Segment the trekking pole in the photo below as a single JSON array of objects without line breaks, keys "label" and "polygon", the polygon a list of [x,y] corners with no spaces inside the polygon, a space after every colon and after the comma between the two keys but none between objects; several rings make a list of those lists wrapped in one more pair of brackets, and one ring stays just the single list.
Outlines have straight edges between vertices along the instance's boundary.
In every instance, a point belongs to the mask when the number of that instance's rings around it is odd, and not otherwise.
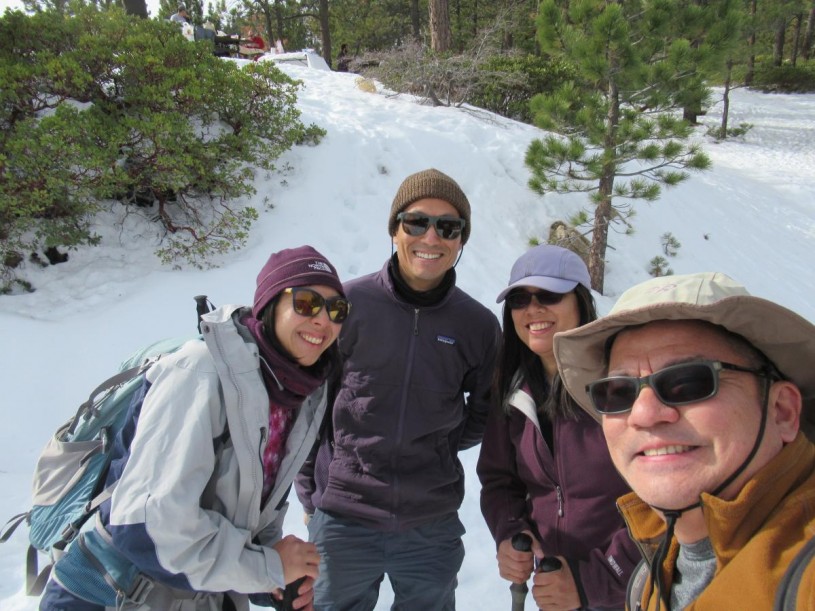
[{"label": "trekking pole", "polygon": [[255,601],[257,605],[271,607],[278,611],[294,611],[293,602],[298,596],[298,590],[300,586],[305,580],[307,576],[304,576],[288,584],[283,590],[283,597],[279,600],[270,594],[263,595],[262,602]]},{"label": "trekking pole", "polygon": [[[528,590],[526,582],[518,584],[514,583],[510,584],[510,589],[512,600],[512,611],[524,611],[525,600]],[[527,552],[531,551],[532,541],[531,537],[525,533],[517,533],[512,537],[511,544],[513,548],[518,551]]]},{"label": "trekking pole", "polygon": [[206,295],[195,295],[194,299],[196,303],[197,319],[197,324],[198,332],[201,333],[201,317],[205,314],[209,312],[213,309]]},{"label": "trekking pole", "polygon": [[[528,591],[528,587],[526,583],[519,584],[511,583],[510,588],[512,599],[512,611],[524,611],[525,598]],[[551,556],[547,556],[536,563],[535,572],[552,572],[562,569],[562,563],[557,557]],[[512,537],[511,544],[514,550],[527,552],[531,550],[532,541],[530,536],[525,533],[518,533]]]}]

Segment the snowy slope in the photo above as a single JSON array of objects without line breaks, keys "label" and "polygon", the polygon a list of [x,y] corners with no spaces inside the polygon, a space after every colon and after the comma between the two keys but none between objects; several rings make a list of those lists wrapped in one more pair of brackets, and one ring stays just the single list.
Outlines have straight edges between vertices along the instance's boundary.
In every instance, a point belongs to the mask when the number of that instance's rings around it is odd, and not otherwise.
[{"label": "snowy slope", "polygon": [[[34,294],[0,298],[0,404],[6,425],[0,428],[0,519],[27,509],[32,466],[48,436],[123,357],[149,340],[194,332],[194,295],[205,292],[217,304],[251,302],[256,274],[272,250],[310,243],[336,263],[343,281],[376,270],[392,252],[386,226],[391,199],[404,176],[431,166],[452,175],[467,193],[473,208],[473,231],[457,269],[460,286],[499,314],[493,298],[507,282],[510,267],[532,236],[545,239],[552,221],[568,218],[587,203],[581,195],[538,197],[526,187],[529,174],[523,164],[524,150],[539,130],[480,111],[422,106],[412,97],[365,93],[356,87],[354,74],[317,71],[291,66],[283,69],[304,82],[299,101],[304,121],[320,124],[329,134],[319,146],[299,148],[281,158],[281,172],[257,175],[257,195],[247,201],[263,211],[247,248],[220,260],[221,268],[205,271],[164,269],[152,254],[156,239],[155,227],[132,214],[123,225],[101,230],[103,245],[72,253],[68,263],[42,270],[26,270],[37,289]],[[597,296],[601,312],[609,309],[617,295],[631,285],[647,278],[648,260],[661,253],[660,236],[669,231],[683,244],[670,263],[676,273],[710,270],[723,271],[744,282],[753,293],[774,299],[814,321],[812,253],[815,242],[815,95],[763,95],[739,89],[733,95],[730,122],[755,124],[743,140],[704,145],[713,160],[713,170],[693,177],[652,204],[638,204],[634,236],[611,235],[605,296]],[[493,543],[480,515],[474,449],[463,453],[469,488],[461,514],[468,531],[458,594],[459,609],[504,609],[510,602],[507,583],[498,578]],[[21,534],[0,548],[0,609],[36,610],[36,601],[22,595],[26,538]],[[291,532],[305,537],[299,505],[294,497],[286,523]],[[715,105],[703,119],[708,124],[719,123],[720,105]],[[377,609],[390,608],[387,584]]]}]

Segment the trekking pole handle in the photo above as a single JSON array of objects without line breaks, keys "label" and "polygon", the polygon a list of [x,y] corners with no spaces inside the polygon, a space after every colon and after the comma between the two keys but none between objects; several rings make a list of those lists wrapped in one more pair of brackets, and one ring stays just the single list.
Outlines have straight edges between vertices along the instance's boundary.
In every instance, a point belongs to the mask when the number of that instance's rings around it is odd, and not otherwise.
[{"label": "trekking pole handle", "polygon": [[548,556],[540,560],[537,567],[537,572],[552,572],[560,570],[562,567],[562,563],[559,558],[552,556]]},{"label": "trekking pole handle", "polygon": [[196,303],[197,320],[197,324],[198,332],[201,333],[201,317],[212,309],[210,306],[208,298],[206,295],[195,295],[194,299]]},{"label": "trekking pole handle", "polygon": [[[512,611],[524,611],[525,600],[528,590],[526,582],[520,584],[512,583],[510,589],[512,600]],[[531,537],[525,533],[517,533],[512,537],[511,542],[512,548],[518,551],[527,552],[531,551],[532,543]]]},{"label": "trekking pole handle", "polygon": [[305,580],[307,576],[303,576],[287,585],[284,590],[282,599],[273,605],[278,611],[294,611],[293,602],[298,596],[298,590],[300,586]]}]

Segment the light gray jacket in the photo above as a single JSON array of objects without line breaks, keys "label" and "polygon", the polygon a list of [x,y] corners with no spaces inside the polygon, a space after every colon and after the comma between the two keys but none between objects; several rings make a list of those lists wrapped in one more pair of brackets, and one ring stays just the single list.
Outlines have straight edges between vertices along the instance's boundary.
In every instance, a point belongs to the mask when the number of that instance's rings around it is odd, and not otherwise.
[{"label": "light gray jacket", "polygon": [[[108,526],[114,542],[142,571],[157,580],[142,609],[220,609],[224,591],[229,593],[239,609],[249,609],[247,594],[268,592],[284,586],[282,561],[271,545],[282,539],[282,523],[288,504],[283,501],[294,477],[312,447],[326,408],[325,385],[312,394],[299,409],[273,489],[261,511],[263,472],[261,457],[268,437],[269,401],[260,373],[259,352],[247,329],[237,322],[241,313],[237,306],[224,306],[204,316],[201,329],[205,342],[192,341],[154,365],[148,372],[149,389],[145,393],[129,457],[113,496]],[[215,441],[227,437],[221,448]]]}]

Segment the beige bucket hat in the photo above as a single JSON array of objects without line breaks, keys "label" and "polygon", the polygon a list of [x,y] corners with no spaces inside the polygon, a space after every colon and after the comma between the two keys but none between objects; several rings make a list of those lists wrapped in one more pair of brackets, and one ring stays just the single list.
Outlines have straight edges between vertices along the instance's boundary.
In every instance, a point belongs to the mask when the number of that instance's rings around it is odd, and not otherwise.
[{"label": "beige bucket hat", "polygon": [[784,376],[799,387],[803,396],[802,427],[812,439],[815,428],[815,325],[790,310],[770,301],[750,295],[744,287],[722,273],[707,273],[667,276],[645,281],[622,294],[608,315],[581,327],[554,335],[554,352],[561,376],[568,391],[586,412],[600,422],[601,416],[593,409],[586,390],[587,384],[606,375],[605,348],[608,339],[625,328],[659,320],[700,320],[723,326],[730,331],[740,335],[769,358]]}]

